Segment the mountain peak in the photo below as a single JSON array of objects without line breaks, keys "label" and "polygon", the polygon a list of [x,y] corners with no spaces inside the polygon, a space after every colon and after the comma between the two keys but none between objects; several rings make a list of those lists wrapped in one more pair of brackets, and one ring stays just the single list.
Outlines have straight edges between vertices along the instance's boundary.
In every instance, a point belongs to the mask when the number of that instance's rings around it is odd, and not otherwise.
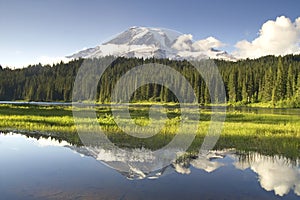
[{"label": "mountain peak", "polygon": [[162,28],[132,26],[118,35],[114,38],[94,48],[91,48],[81,51],[70,56],[67,58],[88,58],[101,57],[109,55],[131,57],[145,57],[143,58],[151,57],[177,59],[192,59],[215,58],[230,60],[234,59],[232,56],[223,51],[215,49],[223,44],[213,37],[209,37],[203,40],[193,41],[193,36],[190,34],[182,34],[173,30]]},{"label": "mountain peak", "polygon": [[147,45],[147,46],[151,45],[157,47],[163,47],[170,46],[173,41],[178,37],[179,33],[175,36],[172,36],[175,34],[168,34],[168,31],[162,29],[156,28],[142,27],[134,26],[121,33],[115,38],[103,44],[114,44],[119,45],[123,44],[132,45]]}]

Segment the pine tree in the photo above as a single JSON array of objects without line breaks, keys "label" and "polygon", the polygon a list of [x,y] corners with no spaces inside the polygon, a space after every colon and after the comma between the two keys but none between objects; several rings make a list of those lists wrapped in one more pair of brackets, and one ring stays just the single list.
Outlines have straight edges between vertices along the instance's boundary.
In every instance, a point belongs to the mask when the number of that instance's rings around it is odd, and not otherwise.
[{"label": "pine tree", "polygon": [[289,65],[287,79],[286,84],[287,82],[286,87],[286,96],[288,99],[292,98],[293,94],[294,82],[294,76],[292,65]]},{"label": "pine tree", "polygon": [[275,104],[276,102],[284,99],[286,94],[286,81],[282,59],[283,58],[279,57],[277,71],[277,75],[275,85],[273,90],[272,99],[272,100]]},{"label": "pine tree", "polygon": [[242,83],[242,101],[248,103],[247,87],[246,81],[247,80],[243,80]]},{"label": "pine tree", "polygon": [[205,92],[204,97],[204,103],[208,104],[211,103],[211,96],[210,98],[211,95],[207,86],[206,85],[205,90],[204,94]]},{"label": "pine tree", "polygon": [[236,102],[237,100],[237,89],[238,85],[237,80],[237,76],[236,72],[232,72],[229,77],[228,86],[228,93],[229,101],[232,102]]},{"label": "pine tree", "polygon": [[274,85],[273,82],[273,72],[272,67],[269,67],[268,71],[265,73],[264,80],[262,95],[262,101],[264,102],[268,102],[272,100],[272,93]]},{"label": "pine tree", "polygon": [[299,72],[297,79],[296,91],[294,95],[294,97],[296,104],[297,107],[300,107],[300,74]]}]

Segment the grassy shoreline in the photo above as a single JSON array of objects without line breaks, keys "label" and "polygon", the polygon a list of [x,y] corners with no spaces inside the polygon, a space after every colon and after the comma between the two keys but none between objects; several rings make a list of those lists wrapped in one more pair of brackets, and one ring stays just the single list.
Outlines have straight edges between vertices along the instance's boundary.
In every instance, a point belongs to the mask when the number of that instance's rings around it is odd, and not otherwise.
[{"label": "grassy shoreline", "polygon": [[[300,158],[300,115],[262,114],[256,114],[251,112],[231,111],[227,111],[226,118],[222,132],[215,149],[230,148],[235,148],[239,150],[252,151],[256,151],[266,154],[278,154],[293,158]],[[71,106],[48,106],[26,105],[0,105],[0,131],[16,131],[45,133],[46,135],[50,135],[62,138],[80,144],[80,140],[77,134]],[[177,105],[168,105],[168,107],[165,111],[168,117],[167,126],[157,135],[147,139],[139,139],[129,136],[121,131],[116,124],[114,116],[112,116],[110,108],[105,106],[96,107],[98,121],[101,127],[106,133],[110,140],[122,147],[144,147],[154,149],[160,148],[172,140],[178,129],[178,123],[180,116]],[[189,149],[192,152],[198,150],[201,145],[206,134],[209,126],[212,113],[208,110],[201,110],[201,113],[191,113],[196,115],[200,114],[200,122],[196,137]],[[150,105],[140,106],[142,107],[134,107],[130,108],[131,115],[137,124],[144,125],[149,123],[147,116]],[[89,124],[88,120],[83,119],[82,124]],[[189,131],[187,128],[186,132],[188,135]]]},{"label": "grassy shoreline", "polygon": [[[258,108],[262,108],[283,109],[300,109],[300,107],[292,104],[288,101],[286,100],[284,101],[280,101],[276,103],[276,104],[270,101],[271,102],[257,102],[253,103],[237,102],[228,102],[224,104],[199,104],[200,107],[241,107]],[[58,101],[45,101],[39,102],[24,100],[16,100],[14,101],[0,101],[0,106],[1,105],[10,105],[14,103],[16,103],[16,105],[38,105],[39,103],[52,104],[62,104],[60,105],[66,104],[66,106],[70,106],[74,102]],[[143,101],[140,101],[136,102],[132,102],[129,104],[142,106],[145,105],[164,105],[171,106],[180,105],[179,103],[175,102],[163,102]],[[103,103],[92,101],[84,101],[80,102],[76,102],[78,103],[93,104],[99,106],[112,105],[116,105],[119,103],[113,102],[107,102]],[[7,102],[5,103],[1,103],[2,102]]]}]

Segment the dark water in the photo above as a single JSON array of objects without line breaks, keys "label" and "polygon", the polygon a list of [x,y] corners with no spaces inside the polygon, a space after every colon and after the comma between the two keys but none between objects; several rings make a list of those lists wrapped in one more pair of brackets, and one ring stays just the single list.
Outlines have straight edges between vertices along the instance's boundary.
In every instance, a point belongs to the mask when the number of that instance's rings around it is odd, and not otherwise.
[{"label": "dark water", "polygon": [[[270,114],[289,115],[300,115],[300,109],[298,108],[289,108],[291,109],[283,108],[259,108],[242,106],[240,107],[227,107],[226,111],[237,111],[245,113],[266,114]],[[12,101],[0,101],[0,104],[22,105],[27,105],[46,106],[72,106],[72,102],[32,102]],[[110,104],[100,104],[97,106],[101,107],[112,106],[116,106],[118,105]],[[201,106],[201,109],[209,111],[211,111],[211,107],[207,106]],[[133,106],[138,107],[143,107],[146,105],[140,104],[141,105],[136,104]],[[74,103],[74,105],[81,105],[81,103]],[[86,103],[83,105],[95,105],[93,104],[86,104]],[[220,111],[224,111],[224,109],[220,109]],[[125,105],[127,104],[122,104]],[[222,108],[224,107],[219,107]]]},{"label": "dark water", "polygon": [[139,168],[128,165],[125,160],[132,159],[140,163],[144,163],[143,167],[147,165],[152,159],[150,150],[144,149],[133,149],[130,155],[99,149],[86,148],[73,145],[65,141],[59,141],[50,137],[42,137],[38,139],[15,133],[0,133],[0,199],[6,200],[15,199],[300,199],[300,165],[299,160],[290,160],[284,157],[262,155],[254,152],[250,153],[244,153],[236,152],[232,149],[220,151],[214,151],[192,158],[174,161],[173,163],[155,171],[148,171],[143,168]]},{"label": "dark water", "polygon": [[70,102],[31,102],[15,101],[0,101],[0,104],[4,104],[19,105],[29,105],[46,106],[70,106],[73,104]]},{"label": "dark water", "polygon": [[228,107],[227,110],[230,111],[239,111],[243,113],[245,112],[247,113],[264,114],[269,114],[286,115],[296,115],[300,116],[300,109],[294,108],[267,108],[243,107]]}]

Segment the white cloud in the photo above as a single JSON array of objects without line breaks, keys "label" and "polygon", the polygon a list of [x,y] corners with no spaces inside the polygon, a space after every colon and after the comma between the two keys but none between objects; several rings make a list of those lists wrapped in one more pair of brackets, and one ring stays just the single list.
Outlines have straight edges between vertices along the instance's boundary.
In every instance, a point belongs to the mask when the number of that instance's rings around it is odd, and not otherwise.
[{"label": "white cloud", "polygon": [[206,51],[212,48],[219,48],[225,46],[225,44],[213,37],[208,37],[208,38],[194,42],[193,45],[192,45],[195,51]]},{"label": "white cloud", "polygon": [[218,48],[224,46],[225,46],[225,44],[213,37],[208,37],[208,38],[196,41],[193,41],[193,36],[190,34],[183,34],[178,37],[176,41],[172,46],[172,48],[173,48],[180,51],[193,51],[197,52],[202,51],[207,51],[211,49],[212,48]]},{"label": "white cloud", "polygon": [[299,179],[299,172],[297,169],[285,164],[287,163],[282,159],[277,159],[276,162],[270,160],[263,162],[259,162],[253,163],[251,169],[257,173],[259,174],[260,183],[262,187],[268,191],[274,190],[275,194],[282,196],[289,193],[290,189],[294,188],[294,187],[299,185],[300,180]]},{"label": "white cloud", "polygon": [[41,57],[37,58],[35,63],[40,63],[45,65],[46,64],[50,64],[50,65],[54,64],[59,63],[62,61],[66,63],[67,61],[68,63],[71,59],[64,57],[57,57],[43,56],[39,56]]},{"label": "white cloud", "polygon": [[198,158],[191,161],[191,165],[196,168],[204,170],[209,173],[213,172],[214,171],[222,166],[223,166],[223,164],[219,162],[215,161],[212,161],[206,158],[202,157],[198,157]]},{"label": "white cloud", "polygon": [[176,163],[173,164],[173,165],[175,169],[175,171],[181,174],[190,174],[191,172],[192,171],[188,168],[187,168],[180,164]]},{"label": "white cloud", "polygon": [[38,140],[34,138],[31,138],[31,139],[36,145],[40,147],[56,146],[60,146],[62,147],[67,146],[71,146],[73,145],[65,141],[60,141],[53,138],[49,138],[51,137],[47,138],[39,138]]},{"label": "white cloud", "polygon": [[300,39],[300,17],[293,22],[288,18],[284,16],[280,16],[282,17],[277,17],[275,21],[271,20],[264,23],[261,28],[258,37],[251,42],[244,40],[237,42],[235,46],[237,50],[233,52],[234,56],[241,58],[255,58],[267,55],[282,55],[300,53],[300,45],[299,47]]},{"label": "white cloud", "polygon": [[250,160],[238,160],[234,165],[239,169],[244,170],[249,168],[253,171],[258,174],[259,180],[261,187],[267,191],[271,191],[273,190],[276,195],[282,196],[288,194],[292,189],[296,195],[300,195],[300,169],[292,164],[288,159],[278,156],[270,157],[254,153],[249,156]]},{"label": "white cloud", "polygon": [[[51,64],[50,65],[59,63],[62,61],[65,63],[69,62],[71,59],[64,57],[58,57],[44,56],[41,56],[37,57],[30,59],[22,57],[24,59],[20,59],[16,61],[17,62],[12,64],[10,63],[2,63],[0,64],[4,67],[17,68],[22,68],[30,66],[28,65],[32,65],[39,64],[40,63],[44,65],[49,64]],[[26,61],[23,61],[24,60]]]},{"label": "white cloud", "polygon": [[171,46],[177,50],[190,51],[191,49],[192,40],[193,36],[190,34],[183,34],[178,37],[176,41],[176,42]]}]

